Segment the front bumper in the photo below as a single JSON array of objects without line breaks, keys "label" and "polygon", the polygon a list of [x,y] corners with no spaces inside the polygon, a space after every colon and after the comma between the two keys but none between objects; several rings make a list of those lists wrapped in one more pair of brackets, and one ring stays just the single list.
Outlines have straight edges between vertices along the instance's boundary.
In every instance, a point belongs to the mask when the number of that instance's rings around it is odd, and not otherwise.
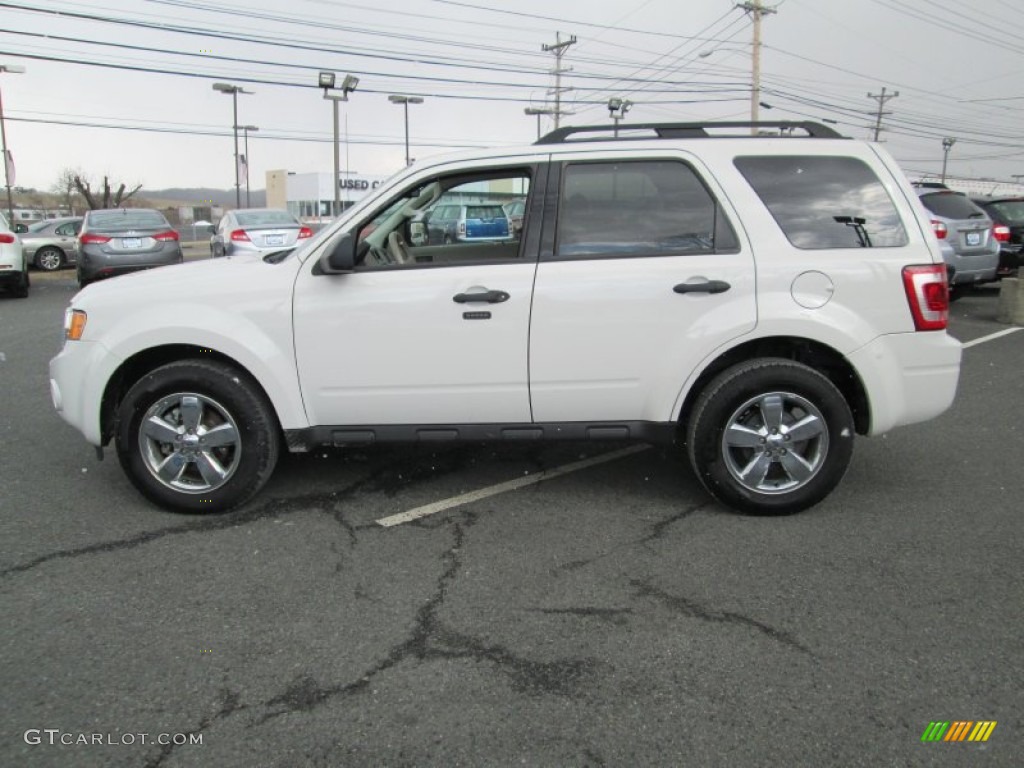
[{"label": "front bumper", "polygon": [[62,418],[81,432],[89,443],[96,446],[102,445],[101,420],[101,405],[107,383],[123,361],[115,356],[102,343],[85,341],[73,341],[65,343],[60,353],[49,362],[51,400],[55,408]]}]

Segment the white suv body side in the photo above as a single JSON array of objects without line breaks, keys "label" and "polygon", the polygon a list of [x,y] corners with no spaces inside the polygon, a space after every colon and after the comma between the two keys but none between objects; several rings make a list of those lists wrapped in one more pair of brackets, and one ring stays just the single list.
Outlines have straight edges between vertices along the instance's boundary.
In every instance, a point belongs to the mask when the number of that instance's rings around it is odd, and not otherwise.
[{"label": "white suv body side", "polygon": [[[116,437],[121,462],[140,491],[161,505],[190,510],[231,507],[253,494],[273,469],[280,432],[291,450],[380,440],[523,439],[624,437],[646,439],[686,432],[691,461],[708,490],[733,506],[757,512],[797,510],[819,501],[839,480],[848,460],[853,428],[868,435],[936,416],[951,405],[956,390],[961,346],[942,330],[918,331],[918,308],[914,307],[904,268],[941,265],[937,243],[913,191],[891,158],[876,145],[842,139],[718,138],[560,144],[515,150],[466,153],[415,166],[397,176],[280,264],[254,259],[229,259],[157,270],[92,286],[71,300],[86,329],[51,362],[51,386],[57,411],[97,447]],[[643,256],[609,253],[598,257],[559,255],[568,177],[578,169],[632,169],[636,162],[687,169],[715,206],[712,245]],[[744,157],[854,159],[877,177],[905,235],[897,246],[853,248],[796,248],[736,162]],[[519,174],[530,183],[522,239],[496,258],[421,265],[418,254],[443,253],[396,244],[386,233],[434,204],[445,183]],[[796,464],[782,440],[796,439],[805,451]],[[369,269],[370,256],[390,253],[397,262]],[[353,267],[357,244],[371,250],[365,265]],[[381,214],[410,190],[398,215]],[[359,237],[371,219],[382,228],[374,235]],[[934,289],[941,267],[922,283]]]}]

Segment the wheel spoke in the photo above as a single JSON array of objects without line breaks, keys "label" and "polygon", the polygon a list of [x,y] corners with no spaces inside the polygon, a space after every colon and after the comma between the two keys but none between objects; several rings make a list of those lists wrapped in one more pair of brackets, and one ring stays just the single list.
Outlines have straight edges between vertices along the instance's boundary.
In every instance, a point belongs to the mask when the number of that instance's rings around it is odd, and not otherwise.
[{"label": "wheel spoke", "polygon": [[820,419],[813,415],[808,415],[788,428],[788,434],[792,441],[805,441],[820,436],[824,431],[824,425]]},{"label": "wheel spoke", "polygon": [[198,397],[192,396],[183,396],[180,402],[180,411],[183,425],[187,431],[193,432],[198,428],[202,415],[202,405]]},{"label": "wheel spoke", "polygon": [[763,483],[772,463],[772,458],[764,453],[758,453],[740,472],[741,477],[745,483],[752,487],[758,487]]},{"label": "wheel spoke", "polygon": [[160,478],[169,483],[178,480],[184,471],[188,463],[188,459],[182,453],[176,452],[169,456],[158,466],[157,471]]},{"label": "wheel spoke", "polygon": [[216,447],[233,446],[238,442],[238,436],[237,431],[233,425],[229,423],[224,423],[200,434],[205,441],[204,445],[207,449]]},{"label": "wheel spoke", "polygon": [[794,481],[801,483],[808,479],[814,470],[814,466],[801,456],[791,451],[789,451],[779,459],[780,464],[790,477]]},{"label": "wheel spoke", "polygon": [[783,405],[783,399],[779,394],[766,395],[760,400],[759,405],[764,425],[769,431],[778,429],[782,425]]},{"label": "wheel spoke", "polygon": [[179,437],[177,429],[159,416],[153,415],[142,424],[142,431],[144,435],[158,442],[165,443],[173,443],[175,438]]},{"label": "wheel spoke", "polygon": [[725,438],[727,445],[731,447],[742,448],[760,448],[764,442],[763,430],[754,430],[740,424],[734,423],[729,425]]},{"label": "wheel spoke", "polygon": [[217,459],[208,451],[203,451],[196,455],[195,460],[200,473],[207,484],[213,487],[219,486],[223,481],[227,474],[227,472]]}]

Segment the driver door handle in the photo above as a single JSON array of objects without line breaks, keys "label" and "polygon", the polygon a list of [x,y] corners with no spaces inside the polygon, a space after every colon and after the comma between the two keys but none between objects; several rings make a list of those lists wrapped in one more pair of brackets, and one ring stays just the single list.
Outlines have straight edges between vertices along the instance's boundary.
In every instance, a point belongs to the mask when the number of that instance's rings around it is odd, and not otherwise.
[{"label": "driver door handle", "polygon": [[710,280],[710,281],[687,283],[681,283],[674,286],[673,291],[680,294],[687,293],[696,293],[701,292],[715,294],[724,292],[730,289],[731,285],[727,282],[720,280]]},{"label": "driver door handle", "polygon": [[508,300],[510,296],[507,292],[496,290],[487,290],[470,293],[461,293],[457,294],[453,297],[453,301],[457,303],[500,303]]}]

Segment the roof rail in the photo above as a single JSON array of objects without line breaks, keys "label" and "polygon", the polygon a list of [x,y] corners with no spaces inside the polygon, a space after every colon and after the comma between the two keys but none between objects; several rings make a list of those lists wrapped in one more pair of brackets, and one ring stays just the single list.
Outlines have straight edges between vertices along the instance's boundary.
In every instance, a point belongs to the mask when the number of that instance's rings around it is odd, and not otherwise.
[{"label": "roof rail", "polygon": [[[537,145],[566,143],[572,141],[595,140],[599,141],[614,140],[644,140],[652,137],[632,135],[635,131],[643,129],[653,131],[659,139],[704,138],[723,138],[727,135],[712,133],[707,129],[776,129],[783,131],[802,130],[809,138],[846,138],[831,128],[813,121],[772,121],[754,122],[740,121],[735,122],[649,123],[632,123],[620,126],[608,125],[570,126],[554,130],[536,141]],[[617,135],[570,139],[574,134],[587,133],[613,133]],[[734,132],[727,137],[737,137]]]}]

